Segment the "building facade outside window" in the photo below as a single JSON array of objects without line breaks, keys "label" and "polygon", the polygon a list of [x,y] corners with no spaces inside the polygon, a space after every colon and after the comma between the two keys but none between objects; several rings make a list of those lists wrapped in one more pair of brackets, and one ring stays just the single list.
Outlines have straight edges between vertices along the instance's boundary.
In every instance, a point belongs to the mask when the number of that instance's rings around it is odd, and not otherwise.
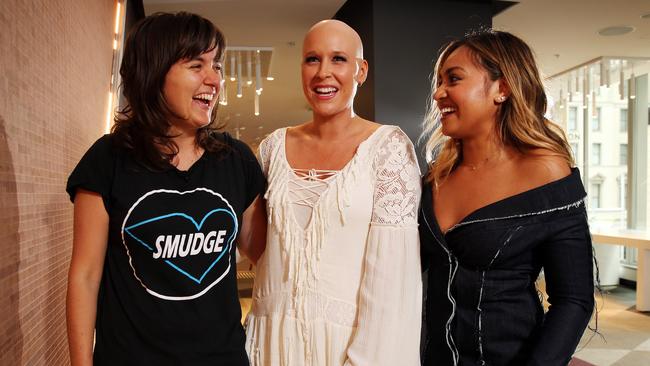
[{"label": "building facade outside window", "polygon": [[574,142],[573,141],[570,145],[574,159],[577,162],[579,159],[579,147],[578,143]]},{"label": "building facade outside window", "polygon": [[591,188],[589,193],[590,209],[600,208],[601,206],[601,191],[602,183],[598,182],[596,183],[592,183],[590,188]]},{"label": "building facade outside window", "polygon": [[622,174],[621,176],[617,178],[618,188],[618,197],[619,207],[624,209],[626,207],[627,187],[627,176],[626,174]]},{"label": "building facade outside window", "polygon": [[567,130],[570,131],[576,131],[577,129],[577,107],[570,107],[569,109],[568,122]]},{"label": "building facade outside window", "polygon": [[626,109],[620,109],[619,126],[619,131],[622,132],[627,132],[628,116],[628,110]]},{"label": "building facade outside window", "polygon": [[[650,88],[650,58],[617,58],[601,57],[588,64],[579,65],[555,76],[549,80],[552,95],[560,101],[560,107],[553,109],[552,120],[562,122],[577,166],[581,169],[587,193],[587,208],[590,227],[598,229],[630,229],[650,230],[650,142],[650,98],[647,92]],[[619,272],[622,279],[635,280],[636,248],[621,248],[621,261],[626,267]],[[578,83],[576,76],[590,74],[592,83],[582,84],[583,88],[575,88]],[[607,80],[602,79],[603,64],[609,73]],[[628,179],[628,174],[635,179]]]},{"label": "building facade outside window", "polygon": [[591,165],[601,165],[601,143],[594,143],[592,144],[591,155]]},{"label": "building facade outside window", "polygon": [[602,111],[600,107],[598,107],[594,116],[592,116],[591,121],[591,130],[594,131],[600,131],[601,129],[601,121]]}]

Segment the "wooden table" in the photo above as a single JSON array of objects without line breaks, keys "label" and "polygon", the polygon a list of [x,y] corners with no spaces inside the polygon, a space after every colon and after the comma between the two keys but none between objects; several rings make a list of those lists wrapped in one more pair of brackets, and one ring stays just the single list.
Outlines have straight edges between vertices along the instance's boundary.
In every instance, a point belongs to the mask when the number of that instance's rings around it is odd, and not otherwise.
[{"label": "wooden table", "polygon": [[636,297],[636,310],[646,312],[650,311],[650,232],[645,230],[615,229],[591,229],[593,242],[600,244],[620,245],[628,247],[634,247],[638,249],[638,259],[636,279],[637,280]]}]

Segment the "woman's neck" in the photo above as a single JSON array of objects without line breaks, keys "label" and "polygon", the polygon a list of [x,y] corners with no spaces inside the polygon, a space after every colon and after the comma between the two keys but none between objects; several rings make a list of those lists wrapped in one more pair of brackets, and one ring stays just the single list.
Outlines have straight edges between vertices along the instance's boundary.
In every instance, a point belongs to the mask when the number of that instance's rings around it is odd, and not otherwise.
[{"label": "woman's neck", "polygon": [[344,112],[329,116],[322,116],[314,114],[313,117],[312,123],[308,124],[307,132],[319,139],[326,139],[334,142],[338,137],[353,134],[355,129],[354,126],[363,121],[364,120],[355,115],[354,111],[350,110]]},{"label": "woman's neck", "polygon": [[197,144],[196,137],[196,133],[190,134],[184,132],[170,131],[172,141],[176,144],[178,151],[171,162],[178,170],[187,170],[202,156],[204,149]]},{"label": "woman's neck", "polygon": [[509,148],[495,136],[490,136],[486,138],[466,139],[462,140],[462,162],[459,164],[472,170],[476,170],[486,165],[491,165],[496,164],[512,155],[512,149]]}]

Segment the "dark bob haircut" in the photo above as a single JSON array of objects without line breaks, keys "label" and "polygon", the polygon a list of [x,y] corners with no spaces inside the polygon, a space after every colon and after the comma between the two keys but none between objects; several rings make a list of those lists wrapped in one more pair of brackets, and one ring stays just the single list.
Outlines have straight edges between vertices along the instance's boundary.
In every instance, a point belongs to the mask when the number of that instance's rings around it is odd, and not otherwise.
[{"label": "dark bob haircut", "polygon": [[[178,148],[169,135],[170,123],[168,118],[172,114],[162,94],[166,76],[173,64],[182,59],[191,59],[216,49],[215,61],[221,62],[225,46],[225,38],[219,29],[208,20],[198,15],[185,12],[173,13],[155,13],[137,22],[126,37],[120,73],[122,80],[122,89],[127,105],[117,113],[112,131],[116,145],[133,153],[135,158],[149,169],[162,170],[170,167],[170,162],[178,152]],[[213,132],[223,126],[216,126],[216,105],[209,124],[199,129],[196,138],[197,145],[211,152],[220,150],[224,145],[213,136]]]}]

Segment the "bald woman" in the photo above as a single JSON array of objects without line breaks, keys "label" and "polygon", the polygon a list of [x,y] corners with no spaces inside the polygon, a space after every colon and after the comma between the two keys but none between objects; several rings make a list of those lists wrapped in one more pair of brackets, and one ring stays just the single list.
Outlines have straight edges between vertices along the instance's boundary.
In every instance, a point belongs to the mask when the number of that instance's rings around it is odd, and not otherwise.
[{"label": "bald woman", "polygon": [[252,308],[247,320],[247,349],[252,365],[322,366],[333,365],[419,365],[421,309],[421,285],[417,215],[420,193],[420,176],[412,143],[399,127],[372,122],[355,115],[353,104],[357,89],[366,80],[368,69],[359,35],[345,23],[334,20],[325,20],[314,25],[305,36],[302,52],[302,83],[304,94],[313,111],[312,119],[298,126],[276,130],[260,144],[260,155],[264,171],[269,183],[266,194],[269,224],[266,250],[258,262]]}]

